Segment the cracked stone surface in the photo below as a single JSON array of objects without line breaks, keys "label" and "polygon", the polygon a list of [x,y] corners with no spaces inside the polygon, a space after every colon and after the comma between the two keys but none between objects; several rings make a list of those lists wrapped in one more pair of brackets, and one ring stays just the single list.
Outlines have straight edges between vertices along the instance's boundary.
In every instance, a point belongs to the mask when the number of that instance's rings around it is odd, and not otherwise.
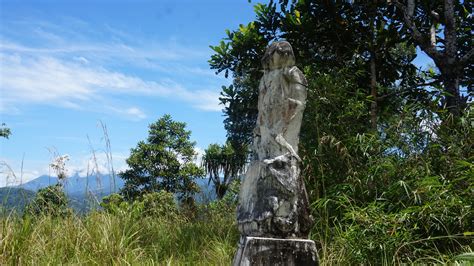
[{"label": "cracked stone surface", "polygon": [[306,238],[312,225],[312,220],[309,214],[307,197],[303,181],[300,175],[300,159],[298,155],[299,136],[306,99],[306,93],[307,82],[303,74],[295,65],[294,55],[291,45],[285,41],[272,43],[267,49],[263,57],[262,62],[264,73],[259,86],[258,111],[257,123],[254,130],[253,157],[242,184],[237,212],[237,219],[240,232],[243,237],[248,236],[283,238]]},{"label": "cracked stone surface", "polygon": [[273,238],[247,237],[238,245],[243,248],[239,248],[238,253],[235,258],[234,265],[245,266],[257,265],[286,266],[310,266],[318,265],[318,257],[314,241],[301,239],[283,239]]}]

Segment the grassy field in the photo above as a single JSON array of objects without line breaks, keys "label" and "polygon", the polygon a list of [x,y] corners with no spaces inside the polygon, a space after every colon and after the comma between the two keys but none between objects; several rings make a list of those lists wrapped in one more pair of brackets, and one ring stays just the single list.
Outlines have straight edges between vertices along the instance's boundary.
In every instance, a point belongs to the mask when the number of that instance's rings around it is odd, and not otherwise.
[{"label": "grassy field", "polygon": [[179,217],[163,219],[156,217],[137,217],[131,212],[124,212],[112,214],[105,212],[94,212],[82,217],[73,215],[66,217],[56,217],[45,216],[20,218],[12,216],[1,219],[0,224],[0,265],[20,265],[97,264],[101,265],[120,264],[147,265],[229,265],[234,254],[238,237],[233,215],[224,216],[212,214],[204,219],[198,218],[191,220],[184,217]]},{"label": "grassy field", "polygon": [[[120,195],[114,194],[103,199],[100,210],[95,210],[81,216],[65,205],[38,205],[39,209],[28,207],[22,215],[12,211],[0,211],[0,265],[57,265],[61,264],[112,265],[230,265],[236,250],[239,236],[235,218],[235,193],[230,193],[222,200],[205,203],[196,203],[177,205],[172,193],[162,192],[146,194],[141,198],[132,202],[124,201]],[[367,208],[347,207],[346,212],[350,219],[341,224],[330,220],[324,213],[312,212],[315,221],[310,237],[316,242],[321,265],[349,265],[358,264],[381,265],[396,265],[404,263],[427,264],[454,264],[467,265],[474,262],[472,232],[424,237],[416,233],[403,216],[384,213],[377,204]],[[38,193],[32,204],[39,203],[46,194]],[[52,191],[66,197],[56,186],[51,186]],[[49,197],[50,202],[61,202],[53,198]]]},{"label": "grassy field", "polygon": [[[200,209],[197,216],[190,218],[183,214],[165,217],[145,216],[131,210],[112,213],[101,211],[95,211],[85,216],[71,215],[64,217],[38,216],[29,216],[23,217],[12,215],[0,219],[0,265],[47,265],[70,264],[103,265],[117,264],[126,265],[230,265],[237,246],[238,234],[233,213],[223,208]],[[317,242],[321,265],[335,265],[354,264],[358,253],[362,248],[370,248],[365,239],[359,239],[360,247],[354,246],[356,241],[350,231],[343,231],[332,228],[331,236],[324,236],[324,230],[315,230],[311,237]],[[469,265],[469,261],[459,260],[458,254],[443,254],[433,248],[423,252],[424,256],[407,262],[422,263],[452,263],[462,265]],[[393,249],[388,248],[390,243],[386,246],[375,247],[384,249],[381,258],[362,258],[366,263],[383,265],[398,264],[403,260],[403,253],[395,254]],[[473,251],[467,244],[460,253]]]}]

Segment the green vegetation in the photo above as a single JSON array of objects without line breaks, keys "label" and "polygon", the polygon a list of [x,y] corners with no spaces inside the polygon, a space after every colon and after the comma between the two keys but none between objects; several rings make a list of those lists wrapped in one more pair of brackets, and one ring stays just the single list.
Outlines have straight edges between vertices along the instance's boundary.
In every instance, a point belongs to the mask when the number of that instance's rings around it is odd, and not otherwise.
[{"label": "green vegetation", "polygon": [[55,217],[63,217],[71,214],[72,210],[68,206],[68,200],[61,184],[56,184],[41,189],[37,192],[35,196],[27,206],[26,209],[26,215],[39,216],[45,215]]},{"label": "green vegetation", "polygon": [[235,180],[244,170],[246,162],[244,159],[247,156],[241,156],[238,151],[233,149],[232,143],[228,142],[224,145],[214,144],[210,144],[206,150],[202,158],[205,169],[209,177],[209,185],[212,180],[216,195],[219,199],[223,198],[233,180]]},{"label": "green vegetation", "polygon": [[[35,265],[56,264],[96,264],[100,265],[121,264],[150,265],[229,265],[234,254],[238,237],[233,214],[233,206],[223,202],[218,202],[196,209],[192,216],[187,212],[179,211],[167,192],[146,196],[143,200],[111,206],[115,204],[108,200],[106,211],[94,211],[85,216],[70,215],[63,217],[43,216],[35,217],[27,215],[23,217],[11,216],[0,219],[0,265],[30,264]],[[154,201],[164,199],[165,202]],[[169,212],[170,208],[177,212]]]},{"label": "green vegetation", "polygon": [[11,134],[11,132],[10,128],[6,127],[6,124],[4,123],[1,124],[0,133],[0,137],[3,137],[8,139]]},{"label": "green vegetation", "polygon": [[[472,97],[472,75],[473,63],[472,34],[465,30],[472,24],[472,4],[465,1],[416,1],[416,8],[412,5],[415,1],[370,2],[298,1],[281,0],[255,6],[256,20],[233,31],[227,30],[225,38],[216,46],[211,46],[215,53],[209,61],[211,68],[233,78],[233,84],[222,89],[220,101],[224,104],[225,124],[229,141],[233,147],[248,147],[251,142],[257,114],[258,80],[261,76],[260,58],[269,42],[283,38],[292,43],[298,65],[308,79],[308,96],[301,133],[300,156],[303,160],[303,171],[315,221],[311,236],[320,246],[322,263],[355,264],[366,263],[378,265],[407,262],[442,263],[452,260],[454,255],[472,250],[474,246],[472,235],[474,215],[471,210],[474,202],[474,143]],[[417,47],[426,52],[436,64],[427,70],[418,69],[413,63]]]},{"label": "green vegetation", "polygon": [[194,193],[198,192],[198,187],[193,179],[204,176],[204,171],[193,162],[196,154],[194,149],[195,143],[190,141],[191,132],[185,129],[186,124],[173,121],[170,115],[165,115],[156,122],[149,126],[149,135],[146,142],[142,141],[138,143],[137,147],[131,150],[131,155],[126,161],[130,168],[119,174],[125,181],[125,185],[121,192],[127,199],[135,199],[146,193],[155,192],[162,190],[178,194],[181,199],[189,199]]},{"label": "green vegetation", "polygon": [[[234,215],[238,182],[231,183],[247,163],[257,112],[258,84],[261,74],[260,58],[269,42],[286,38],[293,46],[298,66],[304,72],[309,84],[299,151],[315,224],[310,237],[317,242],[321,265],[337,264],[344,265],[361,264],[380,265],[410,263],[448,263],[473,261],[474,235],[474,128],[472,98],[472,3],[468,1],[416,1],[416,9],[411,1],[371,2],[299,1],[279,0],[255,6],[256,20],[233,31],[227,30],[225,39],[212,48],[215,53],[209,61],[211,68],[233,78],[232,85],[223,87],[220,100],[223,104],[228,141],[225,145],[213,144],[206,151],[203,162],[220,200],[205,204],[190,204],[189,198],[198,191],[194,179],[205,172],[193,163],[194,145],[184,123],[176,122],[166,115],[150,126],[148,139],[137,144],[127,161],[130,168],[121,174],[126,182],[121,194],[113,194],[103,199],[101,209],[80,217],[65,209],[60,186],[49,187],[39,192],[24,216],[11,215],[0,218],[0,264],[150,264],[229,265],[236,249],[238,237]],[[417,46],[434,60],[435,65],[425,71],[413,64]],[[1,128],[0,136],[8,137],[9,132]],[[58,176],[64,164],[57,164]]]},{"label": "green vegetation", "polygon": [[29,190],[21,188],[6,187],[2,187],[0,190],[0,201],[1,205],[0,210],[0,215],[14,211],[17,213],[22,213],[30,201],[35,197],[35,193]]}]

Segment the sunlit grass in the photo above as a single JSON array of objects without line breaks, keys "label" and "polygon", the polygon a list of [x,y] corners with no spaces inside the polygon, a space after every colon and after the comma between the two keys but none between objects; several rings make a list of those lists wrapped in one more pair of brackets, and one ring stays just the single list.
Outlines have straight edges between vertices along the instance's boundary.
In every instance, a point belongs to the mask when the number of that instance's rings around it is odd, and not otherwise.
[{"label": "sunlit grass", "polygon": [[[0,219],[0,265],[56,265],[61,264],[102,265],[121,264],[144,265],[230,265],[236,250],[239,237],[233,212],[214,210],[192,218],[182,215],[166,217],[146,216],[141,217],[126,211],[112,213],[96,211],[84,216],[72,215],[64,217],[38,216],[39,217],[11,215]],[[356,254],[362,247],[352,245],[356,243],[366,244],[369,239],[356,241],[348,230],[341,227],[324,228],[322,223],[317,223],[310,238],[316,241],[321,265],[339,265],[354,264]],[[465,253],[462,258],[472,256],[472,247],[466,245],[458,254],[447,254],[439,252],[435,247],[428,247],[420,257],[407,259],[387,248],[382,247],[383,258],[361,258],[365,262],[378,261],[383,265],[397,264],[402,262],[415,263],[465,263],[469,261],[457,260],[456,255]]]},{"label": "sunlit grass", "polygon": [[102,265],[119,264],[138,264],[179,265],[183,264],[202,265],[229,265],[235,252],[238,235],[232,216],[227,219],[209,217],[205,220],[199,221],[182,218],[171,220],[165,220],[158,217],[144,217],[137,219],[126,213],[112,214],[101,212],[94,212],[84,217],[72,216],[61,218],[56,218],[47,216],[34,218],[26,217],[9,216],[1,219],[0,227],[0,265],[10,265],[29,264],[33,265],[56,264],[98,264]]}]

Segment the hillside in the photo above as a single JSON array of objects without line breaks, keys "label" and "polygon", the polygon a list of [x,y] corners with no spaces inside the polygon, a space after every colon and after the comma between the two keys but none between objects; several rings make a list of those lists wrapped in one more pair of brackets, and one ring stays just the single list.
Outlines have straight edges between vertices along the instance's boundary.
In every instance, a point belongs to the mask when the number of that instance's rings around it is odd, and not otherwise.
[{"label": "hillside", "polygon": [[[64,184],[65,190],[67,194],[77,195],[86,193],[86,191],[95,193],[96,194],[103,194],[107,195],[113,192],[117,191],[123,186],[124,182],[122,179],[117,176],[115,178],[115,189],[114,186],[114,181],[111,175],[101,175],[82,177],[77,173],[67,178]],[[34,179],[19,186],[17,186],[32,191],[36,191],[47,186],[59,183],[57,177],[45,175],[43,175]]]},{"label": "hillside", "polygon": [[0,190],[0,197],[1,203],[0,212],[5,211],[8,213],[13,210],[20,212],[22,212],[28,203],[34,196],[35,192],[26,189],[13,187],[2,187]]},{"label": "hillside", "polygon": [[[101,175],[85,177],[81,177],[77,173],[67,179],[64,185],[66,194],[69,199],[69,203],[70,207],[79,212],[83,213],[96,206],[97,206],[103,197],[119,191],[124,186],[124,180],[117,175],[115,179],[115,189],[114,189],[111,175]],[[59,183],[57,177],[43,175],[21,185],[14,187],[0,188],[5,192],[11,190],[16,195],[22,191],[28,195],[28,199],[32,198],[39,189]],[[198,202],[208,202],[216,199],[216,195],[212,183],[210,184],[208,178],[204,178],[195,180],[201,191],[195,195],[195,200]],[[18,204],[18,208],[22,210],[25,204],[24,201],[20,201],[16,198],[12,198],[8,200],[9,207],[14,207]]]}]

